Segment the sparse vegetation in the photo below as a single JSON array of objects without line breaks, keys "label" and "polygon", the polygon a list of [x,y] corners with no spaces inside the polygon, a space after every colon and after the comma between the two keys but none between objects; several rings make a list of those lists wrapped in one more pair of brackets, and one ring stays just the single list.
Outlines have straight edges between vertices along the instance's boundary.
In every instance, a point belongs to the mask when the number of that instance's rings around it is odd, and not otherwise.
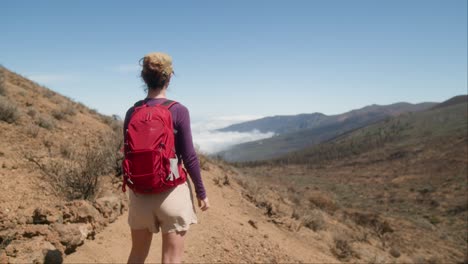
[{"label": "sparse vegetation", "polygon": [[[59,150],[64,157],[58,157],[50,151],[48,157],[37,157],[32,153],[26,153],[25,158],[37,166],[44,175],[43,180],[47,181],[51,186],[55,194],[68,200],[79,199],[85,199],[92,200],[98,189],[99,183],[99,177],[110,173],[114,173],[115,155],[115,146],[112,141],[108,140],[102,139],[99,144],[86,144],[86,146],[77,146],[73,148],[69,148],[64,152],[63,147]],[[48,144],[50,150],[52,146]]]},{"label": "sparse vegetation", "polygon": [[338,259],[346,261],[352,257],[354,257],[358,255],[356,253],[351,246],[348,241],[342,238],[336,238],[335,236],[334,241],[334,245],[331,249],[331,251]]},{"label": "sparse vegetation", "polygon": [[[375,245],[376,241],[388,255],[383,259],[379,252],[374,255],[376,263],[388,262],[389,257],[403,259],[414,254],[405,250],[415,247],[428,249],[444,245],[451,248],[455,253],[451,255],[438,255],[448,262],[463,262],[463,256],[467,243],[466,218],[468,214],[466,198],[467,153],[468,105],[464,102],[424,112],[404,114],[340,136],[327,142],[272,160],[234,163],[238,170],[250,176],[251,180],[238,182],[250,190],[245,196],[256,205],[271,213],[272,221],[283,227],[288,220],[279,217],[279,204],[287,204],[292,207],[288,217],[295,221],[302,220],[302,225],[314,229],[320,221],[311,221],[310,210],[315,210],[325,215],[326,230],[343,230],[326,221],[330,218],[345,224],[347,235],[338,236],[332,247],[339,260],[353,261],[359,256],[351,253],[355,242],[358,251],[360,243]],[[268,188],[249,188],[253,181],[274,183],[274,191],[287,199],[284,203],[279,199],[265,195]],[[363,261],[372,261],[372,257],[361,256]],[[423,261],[429,262],[429,257]]]},{"label": "sparse vegetation", "polygon": [[10,123],[15,123],[19,118],[19,112],[17,106],[11,102],[3,96],[0,96],[0,120],[12,124]]},{"label": "sparse vegetation", "polygon": [[36,109],[30,107],[27,111],[27,115],[33,118],[37,115],[37,113]]},{"label": "sparse vegetation", "polygon": [[0,96],[5,96],[7,92],[6,91],[6,85],[4,73],[3,67],[0,66]]},{"label": "sparse vegetation", "polygon": [[37,137],[39,133],[39,129],[40,129],[37,125],[33,124],[28,124],[27,126],[26,124],[25,130],[27,135],[33,138],[35,138]]},{"label": "sparse vegetation", "polygon": [[330,213],[332,213],[337,210],[338,206],[336,203],[336,201],[327,195],[325,193],[316,191],[313,191],[307,194],[307,198],[311,206],[311,208],[317,208],[321,209]]},{"label": "sparse vegetation", "polygon": [[54,121],[50,118],[45,116],[39,116],[39,117],[36,121],[36,123],[38,126],[48,130],[52,130],[56,125]]},{"label": "sparse vegetation", "polygon": [[388,222],[382,219],[379,215],[375,213],[359,212],[358,211],[352,212],[346,212],[345,210],[345,215],[354,221],[358,225],[370,228],[379,238],[383,238],[383,237],[386,233],[390,233],[394,231],[393,229]]},{"label": "sparse vegetation", "polygon": [[322,213],[318,210],[313,210],[307,214],[303,219],[303,224],[304,226],[313,230],[316,231],[324,230],[326,226],[326,224]]},{"label": "sparse vegetation", "polygon": [[43,96],[46,98],[50,99],[56,95],[57,93],[53,91],[48,88],[43,86],[42,88],[44,89]]},{"label": "sparse vegetation", "polygon": [[65,113],[59,110],[53,110],[51,113],[51,114],[54,118],[58,120],[62,120],[65,119],[66,116]]},{"label": "sparse vegetation", "polygon": [[203,170],[209,170],[209,165],[207,161],[207,157],[205,155],[198,153],[199,162],[200,164],[200,168]]},{"label": "sparse vegetation", "polygon": [[55,119],[59,120],[63,120],[67,119],[67,117],[76,115],[76,111],[77,112],[73,104],[69,103],[65,104],[64,104],[58,109],[56,109],[51,112],[51,114]]}]

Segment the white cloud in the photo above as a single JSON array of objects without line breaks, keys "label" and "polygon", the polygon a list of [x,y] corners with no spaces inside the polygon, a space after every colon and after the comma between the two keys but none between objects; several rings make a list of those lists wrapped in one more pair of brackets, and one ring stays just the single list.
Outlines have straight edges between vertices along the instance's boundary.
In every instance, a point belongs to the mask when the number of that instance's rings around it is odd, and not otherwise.
[{"label": "white cloud", "polygon": [[202,153],[212,154],[220,151],[225,150],[234,145],[246,142],[272,137],[275,134],[272,132],[262,133],[257,130],[249,132],[228,132],[210,131],[206,131],[199,133],[193,135],[195,144],[196,144]]},{"label": "white cloud", "polygon": [[234,124],[257,119],[261,118],[264,116],[248,115],[235,115],[231,116],[220,116],[212,117],[197,119],[192,125],[192,131],[203,132],[201,131],[213,130],[223,128],[228,126]]},{"label": "white cloud", "polygon": [[220,151],[225,150],[234,145],[246,142],[272,137],[274,134],[273,132],[263,133],[256,130],[249,132],[226,132],[214,131],[217,129],[225,127],[234,124],[260,118],[263,116],[244,116],[220,116],[197,121],[192,124],[192,131],[195,145],[203,152],[208,154],[212,154]]}]

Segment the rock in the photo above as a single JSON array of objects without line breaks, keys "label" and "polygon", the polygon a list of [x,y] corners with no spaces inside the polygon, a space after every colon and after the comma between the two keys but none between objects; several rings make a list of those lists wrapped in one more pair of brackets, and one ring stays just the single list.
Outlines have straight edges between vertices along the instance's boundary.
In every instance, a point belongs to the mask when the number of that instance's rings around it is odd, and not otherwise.
[{"label": "rock", "polygon": [[63,211],[63,221],[73,223],[89,223],[100,222],[102,218],[98,210],[87,201],[83,200],[76,200],[65,204],[65,207]]},{"label": "rock", "polygon": [[0,264],[5,264],[9,263],[9,259],[7,255],[6,256],[6,252],[2,252],[1,254],[0,252]]},{"label": "rock", "polygon": [[24,240],[15,240],[10,243],[5,249],[6,256],[8,256],[9,263],[45,263],[47,256],[53,255],[57,258],[58,257],[62,257],[60,251],[55,248],[51,243],[47,241],[41,236],[37,236],[30,239]]},{"label": "rock", "polygon": [[45,254],[44,260],[44,263],[63,263],[63,253],[58,250],[46,250],[46,252],[42,252]]},{"label": "rock", "polygon": [[395,248],[391,248],[389,252],[393,257],[397,258],[401,256],[401,253]]},{"label": "rock", "polygon": [[117,217],[121,215],[123,211],[123,205],[120,198],[117,196],[108,196],[97,199],[94,204],[94,205],[97,209],[103,216],[103,217],[108,219],[110,223],[114,222],[117,218]]},{"label": "rock", "polygon": [[49,236],[51,233],[51,231],[48,225],[32,225],[30,226],[26,226],[17,231],[18,234],[22,237],[26,238],[30,238],[38,236]]},{"label": "rock", "polygon": [[32,222],[35,224],[43,224],[62,223],[63,221],[63,217],[60,211],[55,208],[41,207],[39,207],[34,210],[32,218]]},{"label": "rock", "polygon": [[256,229],[258,229],[258,227],[256,222],[252,220],[248,220],[248,223],[253,227]]},{"label": "rock", "polygon": [[65,246],[65,253],[68,254],[74,252],[77,247],[83,244],[85,240],[91,232],[93,232],[92,226],[89,224],[81,224],[76,223],[72,224],[57,224],[53,225],[53,229],[58,232],[60,243]]},{"label": "rock", "polygon": [[27,238],[31,238],[41,236],[47,241],[51,243],[56,249],[63,253],[65,249],[63,245],[60,243],[58,235],[49,225],[26,225],[12,232],[14,235],[10,234],[9,237],[14,237],[20,240]]}]

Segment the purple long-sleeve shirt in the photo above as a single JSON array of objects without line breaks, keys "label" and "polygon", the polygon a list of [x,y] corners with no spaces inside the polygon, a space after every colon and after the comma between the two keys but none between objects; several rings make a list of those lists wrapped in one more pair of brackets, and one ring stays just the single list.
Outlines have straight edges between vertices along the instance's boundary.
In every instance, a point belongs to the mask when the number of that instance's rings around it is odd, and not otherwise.
[{"label": "purple long-sleeve shirt", "polygon": [[[184,105],[177,103],[169,109],[172,115],[174,129],[178,132],[175,135],[175,146],[177,155],[183,162],[190,176],[195,187],[195,190],[198,198],[202,199],[206,198],[206,193],[201,176],[199,161],[194,148],[192,138],[190,122],[190,117],[188,109]],[[162,98],[147,98],[143,100],[150,106],[161,104],[168,99]],[[124,131],[127,129],[130,117],[134,110],[134,107],[131,107],[126,114],[124,122]],[[125,138],[125,131],[124,136]]]}]

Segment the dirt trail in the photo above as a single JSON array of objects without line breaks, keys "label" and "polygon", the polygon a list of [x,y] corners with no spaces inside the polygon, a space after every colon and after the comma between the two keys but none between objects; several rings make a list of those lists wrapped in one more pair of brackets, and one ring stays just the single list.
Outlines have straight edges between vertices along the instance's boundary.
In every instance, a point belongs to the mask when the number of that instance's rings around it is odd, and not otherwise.
[{"label": "dirt trail", "polygon": [[[304,228],[299,232],[291,232],[280,228],[269,222],[262,212],[243,198],[240,193],[241,189],[231,180],[229,185],[218,186],[213,183],[215,179],[225,174],[219,168],[211,166],[210,171],[202,173],[212,207],[206,212],[198,211],[199,224],[193,225],[187,235],[185,250],[184,261],[189,263],[194,262],[291,262],[324,263],[340,262],[332,257],[324,243],[312,243],[305,238],[311,235],[305,235],[304,232],[312,232]],[[96,236],[96,240],[88,241],[75,252],[65,258],[65,263],[119,263],[126,262],[131,245],[129,228],[127,224],[127,214],[125,214]],[[161,254],[161,238],[159,234],[153,236],[153,241],[147,263],[160,262]],[[249,220],[254,221],[256,228],[249,224]]]}]

